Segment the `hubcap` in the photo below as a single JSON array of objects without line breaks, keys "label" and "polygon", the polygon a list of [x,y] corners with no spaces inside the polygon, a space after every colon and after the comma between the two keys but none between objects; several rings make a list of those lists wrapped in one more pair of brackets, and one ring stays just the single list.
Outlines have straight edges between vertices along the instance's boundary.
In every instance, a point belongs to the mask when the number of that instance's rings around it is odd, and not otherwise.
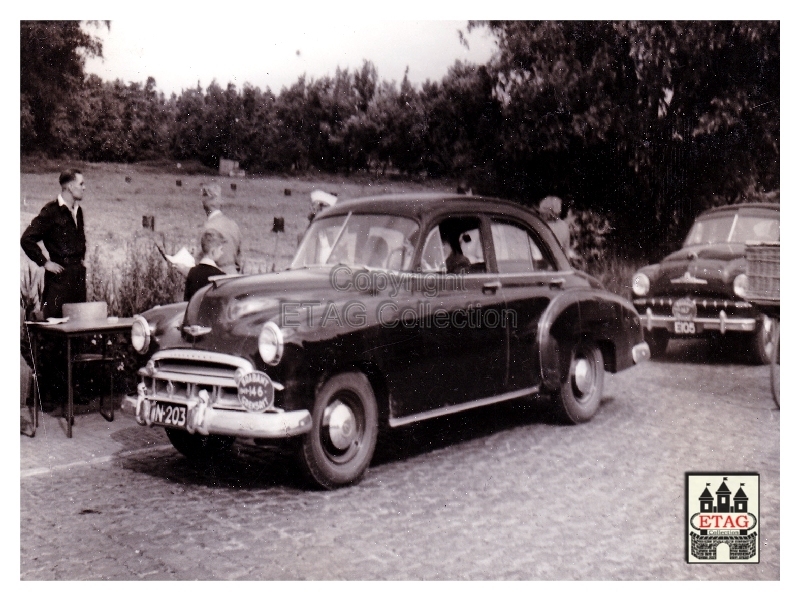
[{"label": "hubcap", "polygon": [[351,446],[355,440],[357,435],[356,419],[352,410],[345,404],[337,400],[328,406],[325,410],[323,417],[323,426],[327,428],[329,438],[333,446],[339,450],[344,450]]},{"label": "hubcap", "polygon": [[764,347],[767,355],[771,357],[773,346],[773,336],[774,322],[772,318],[764,316],[762,334],[764,337]]},{"label": "hubcap", "polygon": [[591,388],[593,384],[593,377],[589,361],[585,358],[582,357],[577,359],[574,366],[573,380],[575,386],[580,393],[583,394],[587,393]]}]

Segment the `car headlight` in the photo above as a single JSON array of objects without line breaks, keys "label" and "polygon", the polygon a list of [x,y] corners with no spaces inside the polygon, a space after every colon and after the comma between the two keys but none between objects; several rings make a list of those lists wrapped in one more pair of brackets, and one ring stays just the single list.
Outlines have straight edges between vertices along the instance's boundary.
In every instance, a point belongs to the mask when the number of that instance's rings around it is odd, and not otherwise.
[{"label": "car headlight", "polygon": [[643,273],[639,272],[634,275],[632,279],[632,290],[635,295],[642,296],[646,295],[648,293],[650,286],[650,281],[648,277]]},{"label": "car headlight", "polygon": [[747,291],[748,285],[748,279],[746,273],[741,273],[734,278],[733,284],[733,288],[734,294],[740,297],[745,297]]},{"label": "car headlight", "polygon": [[131,342],[135,350],[141,354],[145,354],[149,349],[151,337],[151,331],[150,326],[146,319],[140,315],[134,316],[131,328]]},{"label": "car headlight", "polygon": [[283,352],[284,338],[282,331],[274,322],[268,320],[264,325],[259,336],[258,343],[259,354],[264,361],[269,365],[277,365],[281,358]]}]

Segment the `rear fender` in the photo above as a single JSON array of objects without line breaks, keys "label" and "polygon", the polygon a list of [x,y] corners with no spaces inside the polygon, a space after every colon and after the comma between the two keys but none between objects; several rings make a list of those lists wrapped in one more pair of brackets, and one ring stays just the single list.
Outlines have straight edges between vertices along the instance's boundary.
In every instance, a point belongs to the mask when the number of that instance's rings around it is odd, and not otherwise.
[{"label": "rear fender", "polygon": [[564,291],[554,297],[540,318],[537,334],[542,385],[548,390],[557,390],[566,374],[569,357],[566,353],[578,340],[587,339],[597,343],[603,354],[605,369],[611,373],[633,366],[632,347],[643,340],[639,318],[632,304],[624,299],[605,290],[574,289]]}]

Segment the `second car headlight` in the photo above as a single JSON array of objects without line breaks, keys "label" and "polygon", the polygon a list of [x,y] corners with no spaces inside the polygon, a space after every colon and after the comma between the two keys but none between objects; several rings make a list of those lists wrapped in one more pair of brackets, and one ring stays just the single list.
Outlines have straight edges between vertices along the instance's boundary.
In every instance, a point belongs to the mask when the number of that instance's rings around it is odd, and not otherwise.
[{"label": "second car headlight", "polygon": [[646,295],[648,293],[650,286],[650,282],[648,277],[643,273],[639,272],[634,275],[632,279],[632,290],[635,295],[642,296]]},{"label": "second car headlight", "polygon": [[266,363],[273,366],[279,363],[282,355],[284,343],[284,337],[280,328],[273,321],[267,321],[264,325],[259,336],[258,343],[259,354]]},{"label": "second car headlight", "polygon": [[131,328],[131,342],[135,350],[141,354],[145,354],[149,348],[151,336],[151,331],[150,326],[146,319],[140,315],[134,316]]},{"label": "second car headlight", "polygon": [[748,284],[748,279],[746,273],[741,273],[734,278],[733,284],[733,288],[734,294],[740,297],[745,297],[747,292]]}]

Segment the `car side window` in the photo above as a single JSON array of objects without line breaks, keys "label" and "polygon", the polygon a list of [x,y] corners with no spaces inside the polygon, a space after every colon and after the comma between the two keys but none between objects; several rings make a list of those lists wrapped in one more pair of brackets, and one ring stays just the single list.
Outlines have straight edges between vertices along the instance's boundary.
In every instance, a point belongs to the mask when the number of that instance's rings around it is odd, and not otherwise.
[{"label": "car side window", "polygon": [[456,216],[446,218],[433,227],[427,236],[420,258],[420,268],[422,272],[460,273],[464,274],[481,273],[486,273],[486,265],[479,218],[475,216]]},{"label": "car side window", "polygon": [[542,271],[554,271],[554,265],[547,259],[540,246],[541,242],[534,238],[530,232],[515,224],[492,221],[491,230],[498,270],[499,273],[530,273]]},{"label": "car side window", "polygon": [[440,233],[439,227],[434,227],[430,232],[426,240],[422,250],[420,267],[422,272],[433,272],[446,273],[446,257]]}]

